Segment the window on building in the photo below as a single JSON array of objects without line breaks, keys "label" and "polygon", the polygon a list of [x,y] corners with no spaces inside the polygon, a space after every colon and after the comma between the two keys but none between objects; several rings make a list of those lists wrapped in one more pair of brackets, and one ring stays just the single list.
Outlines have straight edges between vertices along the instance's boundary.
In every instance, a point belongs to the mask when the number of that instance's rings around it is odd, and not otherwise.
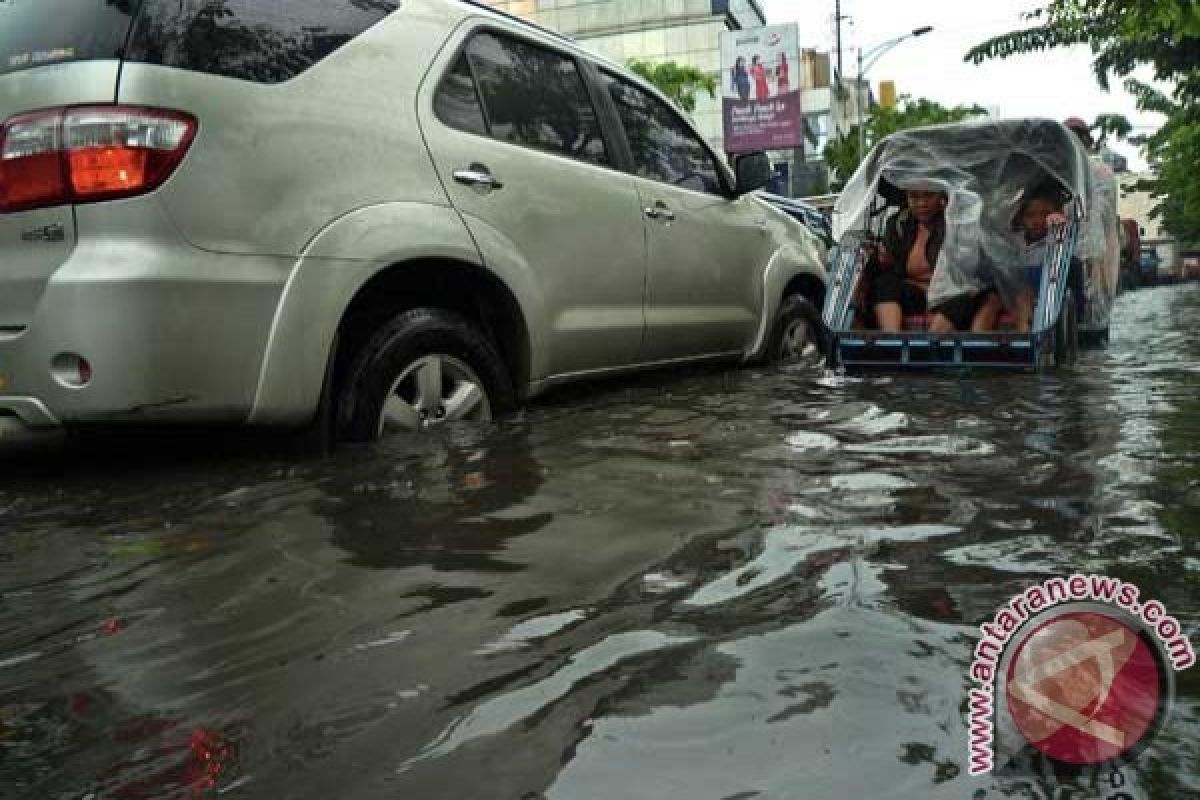
[{"label": "window on building", "polygon": [[634,85],[607,73],[602,73],[608,89],[616,105],[632,151],[636,172],[641,177],[696,191],[722,194],[723,190],[718,170],[710,153],[701,140],[692,133],[673,110],[653,96]]},{"label": "window on building", "polygon": [[[477,85],[478,96],[486,110],[487,130],[493,138],[598,164],[609,164],[609,159],[595,110],[575,61],[564,55],[510,38],[489,34],[479,34],[467,45],[466,54]],[[457,66],[447,79],[448,84],[460,84],[464,77]],[[471,98],[460,88],[460,95],[468,104]],[[472,117],[462,127],[471,131]]]}]

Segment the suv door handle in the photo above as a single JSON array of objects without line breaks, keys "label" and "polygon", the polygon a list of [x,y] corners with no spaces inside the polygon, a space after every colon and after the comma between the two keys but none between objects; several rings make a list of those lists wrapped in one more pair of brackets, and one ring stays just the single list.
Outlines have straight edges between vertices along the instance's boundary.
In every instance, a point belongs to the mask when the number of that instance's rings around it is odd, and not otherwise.
[{"label": "suv door handle", "polygon": [[485,165],[473,162],[468,168],[453,172],[453,179],[462,184],[486,190],[502,189],[504,184],[493,176]]},{"label": "suv door handle", "polygon": [[674,212],[670,210],[662,201],[658,201],[654,207],[646,207],[643,214],[650,219],[663,219],[669,221],[673,221],[676,217]]}]

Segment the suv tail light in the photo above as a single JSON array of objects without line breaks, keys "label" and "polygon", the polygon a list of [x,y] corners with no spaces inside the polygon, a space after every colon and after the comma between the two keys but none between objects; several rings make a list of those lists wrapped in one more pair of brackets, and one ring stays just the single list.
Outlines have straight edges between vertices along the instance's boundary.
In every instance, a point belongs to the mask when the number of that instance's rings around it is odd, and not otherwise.
[{"label": "suv tail light", "polygon": [[181,162],[196,134],[197,120],[184,113],[147,108],[116,106],[86,106],[45,110],[11,117],[0,129],[0,213],[73,203],[83,203],[133,196],[153,190],[163,183]]}]

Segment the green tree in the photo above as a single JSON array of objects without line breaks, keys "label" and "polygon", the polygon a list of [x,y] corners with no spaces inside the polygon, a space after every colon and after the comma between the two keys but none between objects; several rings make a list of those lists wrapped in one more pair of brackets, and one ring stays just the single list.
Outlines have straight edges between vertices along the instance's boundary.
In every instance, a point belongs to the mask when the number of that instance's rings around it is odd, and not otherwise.
[{"label": "green tree", "polygon": [[696,68],[671,61],[656,64],[635,59],[627,62],[630,69],[652,83],[683,110],[689,114],[695,110],[697,92],[704,91],[712,98],[716,98],[717,78]]},{"label": "green tree", "polygon": [[843,186],[856,169],[863,157],[859,150],[858,126],[853,126],[847,134],[830,140],[824,149],[823,156],[833,175],[833,181],[836,186]]},{"label": "green tree", "polygon": [[1107,113],[1098,115],[1090,126],[1098,146],[1102,146],[1110,135],[1118,139],[1125,139],[1132,133],[1132,125],[1125,116],[1118,114]]},{"label": "green tree", "polygon": [[[1200,242],[1200,181],[1195,180],[1195,166],[1200,163],[1200,4],[1194,0],[1052,0],[1044,7],[1025,15],[1026,27],[984,41],[967,52],[965,60],[975,63],[1074,45],[1087,45],[1093,54],[1093,71],[1100,85],[1107,90],[1115,77],[1135,96],[1139,109],[1166,115],[1165,125],[1143,141],[1148,160],[1156,167],[1156,178],[1142,183],[1160,200],[1153,214],[1162,218],[1167,229],[1185,241]],[[1138,67],[1149,67],[1155,81],[1168,88],[1161,90],[1133,76]],[[1116,132],[1099,125],[1100,132]]]},{"label": "green tree", "polygon": [[[986,110],[978,105],[946,107],[932,100],[901,95],[895,108],[874,107],[864,122],[865,143],[868,151],[877,142],[893,132],[917,127],[961,121],[976,116],[986,115]],[[825,161],[834,172],[836,182],[843,186],[857,168],[865,154],[859,151],[858,125],[855,125],[847,134],[830,141],[824,152]]]}]

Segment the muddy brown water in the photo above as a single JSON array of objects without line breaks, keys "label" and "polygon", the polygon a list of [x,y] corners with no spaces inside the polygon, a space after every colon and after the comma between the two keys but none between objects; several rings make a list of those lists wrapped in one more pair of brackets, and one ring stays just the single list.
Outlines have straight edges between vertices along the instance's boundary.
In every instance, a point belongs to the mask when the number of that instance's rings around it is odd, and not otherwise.
[{"label": "muddy brown water", "polygon": [[1167,727],[1138,761],[1122,768],[1123,795],[1092,775],[1032,778],[968,776],[964,703],[976,627],[1029,582],[1078,570],[1121,576],[1162,601],[1196,639],[1200,592],[1200,285],[1142,290],[1119,298],[1111,347],[1060,373],[838,377],[804,370],[748,370],[653,377],[564,393],[493,429],[392,440],[319,459],[296,457],[267,444],[108,445],[0,469],[0,798],[491,798],[575,800],[783,798],[1200,797],[1200,667],[1180,674]]}]

